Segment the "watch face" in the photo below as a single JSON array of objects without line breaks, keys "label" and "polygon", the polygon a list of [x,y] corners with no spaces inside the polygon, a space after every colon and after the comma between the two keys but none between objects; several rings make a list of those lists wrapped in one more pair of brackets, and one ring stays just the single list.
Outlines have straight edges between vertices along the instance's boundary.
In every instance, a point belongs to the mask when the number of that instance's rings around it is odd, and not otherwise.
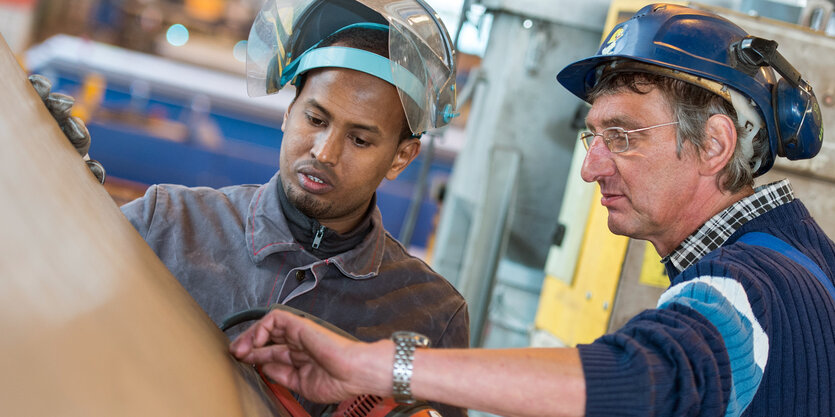
[{"label": "watch face", "polygon": [[391,339],[397,341],[404,341],[409,343],[416,347],[430,347],[430,342],[429,338],[422,334],[410,331],[398,331],[393,333]]}]

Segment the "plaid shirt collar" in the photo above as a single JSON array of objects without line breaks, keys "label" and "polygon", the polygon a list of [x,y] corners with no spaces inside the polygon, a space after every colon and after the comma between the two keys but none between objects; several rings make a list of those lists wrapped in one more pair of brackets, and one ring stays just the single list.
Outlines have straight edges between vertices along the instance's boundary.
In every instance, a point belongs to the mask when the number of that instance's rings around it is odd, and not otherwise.
[{"label": "plaid shirt collar", "polygon": [[678,271],[683,271],[694,264],[707,254],[723,245],[730,236],[744,224],[776,207],[794,200],[792,189],[788,179],[757,187],[754,194],[740,200],[714,216],[688,237],[671,253],[662,259],[663,264],[670,264]]}]

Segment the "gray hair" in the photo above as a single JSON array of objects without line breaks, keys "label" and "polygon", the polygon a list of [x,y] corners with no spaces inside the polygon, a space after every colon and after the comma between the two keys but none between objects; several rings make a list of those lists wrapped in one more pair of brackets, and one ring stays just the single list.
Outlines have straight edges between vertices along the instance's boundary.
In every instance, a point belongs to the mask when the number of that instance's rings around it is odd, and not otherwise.
[{"label": "gray hair", "polygon": [[[680,158],[685,141],[692,144],[698,156],[705,148],[705,142],[708,138],[705,129],[708,120],[712,115],[721,114],[730,117],[734,124],[737,132],[743,132],[738,120],[737,113],[732,104],[720,96],[701,87],[676,79],[661,75],[643,72],[611,72],[604,75],[588,94],[588,101],[592,102],[597,98],[627,89],[638,94],[646,94],[656,87],[669,105],[677,122],[677,154]],[[767,156],[770,151],[766,129],[761,129],[753,139],[754,154],[750,159],[745,157],[738,139],[732,158],[717,176],[717,186],[721,189],[734,193],[746,186],[754,186],[754,176],[753,167],[755,163]]]}]

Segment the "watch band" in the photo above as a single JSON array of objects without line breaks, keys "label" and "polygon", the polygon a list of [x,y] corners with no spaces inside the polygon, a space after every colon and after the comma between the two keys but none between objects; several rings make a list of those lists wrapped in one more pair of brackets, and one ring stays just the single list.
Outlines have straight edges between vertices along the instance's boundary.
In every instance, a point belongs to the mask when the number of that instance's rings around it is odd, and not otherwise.
[{"label": "watch band", "polygon": [[406,331],[399,331],[392,334],[391,339],[395,345],[395,349],[393,367],[393,399],[399,403],[413,404],[415,401],[411,391],[411,379],[413,372],[413,367],[414,355],[416,348],[424,348],[429,347],[429,339],[425,336],[418,333]]}]

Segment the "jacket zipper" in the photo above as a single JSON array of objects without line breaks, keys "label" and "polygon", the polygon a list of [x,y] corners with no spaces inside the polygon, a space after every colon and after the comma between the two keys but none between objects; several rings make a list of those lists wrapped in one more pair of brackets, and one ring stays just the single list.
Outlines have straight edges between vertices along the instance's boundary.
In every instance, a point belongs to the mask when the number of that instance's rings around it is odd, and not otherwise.
[{"label": "jacket zipper", "polygon": [[321,225],[320,226],[318,230],[317,230],[312,244],[312,248],[314,249],[318,249],[319,247],[324,234],[325,228],[325,226]]}]

